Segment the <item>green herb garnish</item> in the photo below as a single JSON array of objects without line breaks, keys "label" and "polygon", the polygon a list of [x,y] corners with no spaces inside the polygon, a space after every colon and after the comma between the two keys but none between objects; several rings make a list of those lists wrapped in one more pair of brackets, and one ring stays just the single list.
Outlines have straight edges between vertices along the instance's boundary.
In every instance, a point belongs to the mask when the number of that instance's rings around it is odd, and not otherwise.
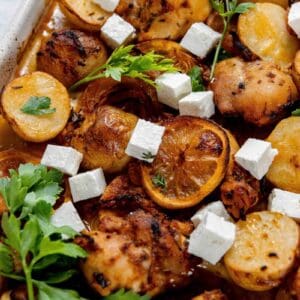
[{"label": "green herb garnish", "polygon": [[142,158],[145,159],[150,160],[155,158],[155,154],[154,156],[150,151],[147,152],[142,154]]},{"label": "green herb garnish", "polygon": [[[65,299],[76,300],[81,299],[77,291],[61,289],[51,285],[67,281],[76,271],[71,264],[67,264],[65,269],[59,269],[58,263],[65,259],[76,261],[76,259],[86,257],[86,252],[80,247],[72,242],[68,242],[63,239],[63,235],[71,239],[74,238],[77,233],[69,227],[55,227],[51,222],[52,208],[62,191],[60,185],[62,178],[62,173],[56,170],[52,170],[48,171],[46,167],[41,165],[24,164],[19,166],[18,170],[10,170],[10,178],[0,178],[0,192],[9,211],[3,214],[1,224],[3,235],[0,239],[0,275],[12,279],[26,282],[28,295],[29,300],[35,300],[34,287],[38,289],[38,299],[42,300],[51,299]],[[57,273],[49,272],[54,269]]]},{"label": "green herb garnish", "polygon": [[230,22],[232,18],[235,14],[241,14],[247,12],[249,9],[254,7],[256,5],[253,3],[247,2],[238,4],[238,0],[231,0],[233,1],[225,0],[226,1],[220,0],[211,0],[211,3],[214,10],[217,11],[222,18],[224,27],[223,29],[221,38],[217,45],[217,47],[215,51],[213,62],[211,66],[211,69],[210,80],[212,80],[214,76],[216,64],[217,64],[219,58],[221,47],[228,29]]},{"label": "green herb garnish", "polygon": [[100,78],[106,78],[110,77],[117,81],[121,81],[122,76],[127,76],[140,79],[154,86],[155,83],[146,72],[152,71],[167,72],[174,72],[179,70],[174,66],[173,60],[166,58],[162,55],[156,54],[152,51],[143,55],[132,55],[131,53],[135,45],[130,45],[128,46],[122,46],[114,50],[107,62],[103,65],[98,67],[85,77],[73,85],[70,89],[72,91],[76,90],[81,85]]},{"label": "green herb garnish", "polygon": [[203,81],[201,68],[199,66],[195,66],[188,72],[188,76],[191,78],[192,86],[192,91],[194,92],[201,91],[205,91],[205,87]]},{"label": "green herb garnish", "polygon": [[300,116],[300,108],[299,108],[295,110],[291,113],[292,115],[293,116]]},{"label": "green herb garnish", "polygon": [[153,178],[152,176],[152,183],[157,187],[164,189],[166,188],[166,181],[164,177],[160,174],[156,174]]},{"label": "green herb garnish", "polygon": [[115,293],[108,296],[103,299],[108,300],[150,300],[150,297],[147,295],[141,296],[137,294],[132,291],[128,291],[126,292],[123,288]]},{"label": "green herb garnish", "polygon": [[29,98],[29,99],[23,106],[21,109],[22,112],[27,114],[34,115],[38,115],[38,116],[51,114],[55,112],[56,112],[56,108],[50,108],[51,103],[51,99],[48,97],[43,96],[41,97],[33,96]]}]

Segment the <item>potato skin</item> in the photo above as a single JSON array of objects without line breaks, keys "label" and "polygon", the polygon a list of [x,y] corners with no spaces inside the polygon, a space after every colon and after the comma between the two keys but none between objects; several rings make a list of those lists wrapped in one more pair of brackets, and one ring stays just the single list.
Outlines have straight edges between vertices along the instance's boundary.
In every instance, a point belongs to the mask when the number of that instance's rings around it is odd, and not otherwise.
[{"label": "potato skin", "polygon": [[290,75],[280,70],[277,66],[272,63],[261,61],[245,62],[238,58],[232,58],[223,61],[217,64],[215,75],[215,80],[212,82],[211,87],[215,94],[215,102],[219,110],[223,114],[228,115],[241,116],[247,122],[260,126],[268,125],[284,117],[290,106],[297,100],[298,92],[296,87]]},{"label": "potato skin", "polygon": [[248,290],[257,291],[267,291],[279,285],[283,280],[286,275],[291,269],[298,253],[299,241],[299,228],[295,221],[288,217],[279,213],[267,211],[262,211],[246,215],[246,220],[241,220],[236,223],[236,238],[234,243],[230,250],[224,255],[224,262],[227,270],[232,280],[238,285]]},{"label": "potato skin", "polygon": [[49,73],[65,85],[67,88],[88,74],[96,67],[105,63],[107,56],[106,50],[104,44],[95,36],[91,34],[76,30],[65,29],[58,32],[53,32],[49,39],[43,41],[40,50],[37,55],[37,69]]},{"label": "potato skin", "polygon": [[277,149],[279,153],[275,158],[267,174],[267,179],[273,183],[276,187],[296,193],[300,193],[300,142],[299,138],[300,134],[300,117],[289,117],[289,118],[282,120],[275,128],[267,139],[267,141],[271,142],[273,147]]},{"label": "potato skin", "polygon": [[[67,123],[71,110],[70,98],[66,89],[59,81],[47,73],[41,72],[34,72],[29,74],[16,78],[7,85],[2,95],[1,102],[1,107],[4,118],[6,119],[16,133],[23,139],[27,141],[40,143],[54,138],[63,130]],[[53,113],[48,115],[37,116],[23,113],[21,110],[22,106],[33,96],[41,97],[43,96],[51,98],[51,106],[57,110]]]}]

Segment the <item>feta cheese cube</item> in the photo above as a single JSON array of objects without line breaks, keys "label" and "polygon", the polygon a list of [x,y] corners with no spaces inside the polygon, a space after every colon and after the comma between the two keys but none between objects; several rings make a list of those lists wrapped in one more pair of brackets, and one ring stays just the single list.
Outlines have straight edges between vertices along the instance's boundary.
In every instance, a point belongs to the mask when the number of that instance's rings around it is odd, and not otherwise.
[{"label": "feta cheese cube", "polygon": [[263,178],[263,177],[268,171],[275,157],[278,153],[277,149],[273,149],[271,143],[261,140],[250,138],[243,145],[235,155],[235,161],[241,166],[248,171],[249,171],[252,176],[259,180]]},{"label": "feta cheese cube", "polygon": [[192,86],[190,77],[188,75],[176,72],[174,73],[165,73],[158,77],[155,81],[157,85],[157,90],[158,100],[162,103],[176,109],[180,108],[178,103],[180,99],[192,92]]},{"label": "feta cheese cube", "polygon": [[106,183],[103,171],[101,168],[79,174],[70,178],[69,177],[69,181],[72,197],[74,202],[78,202],[80,201],[89,199],[100,196],[104,191],[106,187]]},{"label": "feta cheese cube", "polygon": [[140,160],[146,161],[150,163],[153,162],[154,158],[157,154],[165,131],[165,127],[140,119],[139,119],[135,128],[125,151],[126,154]]},{"label": "feta cheese cube", "polygon": [[180,115],[195,116],[195,117],[208,118],[215,114],[215,107],[213,99],[213,92],[211,91],[207,91],[205,92],[193,92],[190,94],[186,96],[179,101],[179,109]]},{"label": "feta cheese cube", "polygon": [[297,35],[299,39],[300,37],[300,4],[299,2],[295,2],[297,3],[292,4],[289,10],[288,19],[288,24],[293,30]]},{"label": "feta cheese cube", "polygon": [[300,194],[290,192],[279,189],[273,189],[268,199],[268,209],[271,211],[279,212],[288,216],[294,219],[299,222],[300,222]]},{"label": "feta cheese cube", "polygon": [[112,12],[116,9],[119,4],[120,0],[93,0],[94,3],[98,5],[104,10],[108,12]]},{"label": "feta cheese cube", "polygon": [[109,17],[101,29],[101,35],[109,47],[113,48],[117,48],[122,45],[127,43],[135,37],[135,29],[133,26],[118,15],[114,14],[110,17]]},{"label": "feta cheese cube", "polygon": [[70,227],[77,232],[80,232],[86,228],[78,213],[76,209],[71,201],[62,204],[54,213],[51,218],[51,223],[55,226],[57,227],[68,226]]},{"label": "feta cheese cube", "polygon": [[189,51],[193,54],[201,58],[201,59],[205,58],[208,53],[218,42],[221,38],[221,34],[215,31],[208,26],[201,22],[199,23],[194,23],[187,32],[181,41],[181,46],[185,49]]},{"label": "feta cheese cube", "polygon": [[222,218],[208,211],[204,218],[204,219],[196,229],[192,233],[190,237],[188,249],[188,253],[200,257],[214,265],[219,261],[230,248],[235,240],[236,232],[235,224],[226,221]]},{"label": "feta cheese cube", "polygon": [[83,157],[82,153],[78,152],[78,151],[71,147],[52,145],[48,144],[41,161],[41,164],[50,167],[55,168],[66,174],[73,176],[77,174],[79,168],[82,161]]},{"label": "feta cheese cube", "polygon": [[203,220],[208,212],[214,213],[216,215],[223,218],[227,221],[232,221],[232,219],[228,213],[222,201],[216,201],[211,203],[210,203],[197,211],[193,217],[192,216],[191,220],[196,228]]}]

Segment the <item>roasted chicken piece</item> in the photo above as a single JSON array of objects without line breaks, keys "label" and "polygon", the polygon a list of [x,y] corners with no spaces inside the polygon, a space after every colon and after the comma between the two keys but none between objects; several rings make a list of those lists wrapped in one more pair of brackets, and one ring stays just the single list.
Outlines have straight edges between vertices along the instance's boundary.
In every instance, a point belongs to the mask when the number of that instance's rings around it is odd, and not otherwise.
[{"label": "roasted chicken piece", "polygon": [[138,38],[141,41],[150,40],[159,38],[166,39],[176,40],[183,36],[185,33],[194,22],[200,22],[205,20],[208,16],[211,10],[210,2],[207,0],[151,0],[153,1],[145,0],[122,0],[116,10],[116,13],[120,15],[135,27],[139,31]]},{"label": "roasted chicken piece", "polygon": [[223,291],[219,290],[213,290],[211,291],[207,291],[198,296],[193,298],[192,300],[226,300],[228,299],[226,295],[221,292]]},{"label": "roasted chicken piece", "polygon": [[189,222],[185,223],[170,220],[163,213],[159,212],[152,202],[145,198],[142,189],[131,186],[127,175],[116,178],[108,187],[101,199],[97,229],[94,225],[94,230],[77,239],[78,243],[87,250],[89,254],[86,260],[82,262],[81,268],[90,286],[101,295],[105,296],[120,288],[130,289],[141,294],[157,295],[172,287],[183,286],[189,282],[189,272],[190,268],[186,246],[185,234],[189,234],[193,227]]},{"label": "roasted chicken piece", "polygon": [[263,126],[274,122],[284,117],[288,110],[294,103],[297,99],[298,95],[297,89],[290,75],[280,70],[277,66],[272,63],[263,61],[245,62],[239,58],[231,58],[223,61],[217,64],[214,80],[211,85],[211,88],[214,92],[215,98],[215,102],[220,112],[225,115],[241,116],[247,122],[252,123],[258,126]]},{"label": "roasted chicken piece", "polygon": [[234,157],[235,153],[239,150],[239,146],[233,135],[227,130],[227,134],[229,138],[230,146],[230,159],[224,181],[222,183],[220,187],[221,199],[229,213],[235,218],[238,219],[245,216],[246,212],[252,207],[259,201],[260,188],[260,184],[258,180],[253,177],[250,173],[241,167],[235,162]]},{"label": "roasted chicken piece", "polygon": [[104,45],[99,38],[92,34],[76,30],[65,29],[58,32],[53,32],[51,36],[48,39],[43,41],[40,51],[37,54],[37,69],[48,73],[52,75],[68,87],[88,74],[96,67],[105,63],[107,59],[107,54]]}]

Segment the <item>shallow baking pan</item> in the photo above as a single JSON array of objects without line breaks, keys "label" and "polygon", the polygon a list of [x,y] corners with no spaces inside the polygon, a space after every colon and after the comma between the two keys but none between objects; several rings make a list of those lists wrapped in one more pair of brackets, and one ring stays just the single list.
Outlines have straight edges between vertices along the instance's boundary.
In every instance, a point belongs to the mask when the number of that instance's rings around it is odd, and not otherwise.
[{"label": "shallow baking pan", "polygon": [[13,71],[17,64],[19,55],[26,45],[26,43],[34,30],[37,23],[48,1],[46,0],[1,0],[0,7],[0,81],[0,92],[11,76]]}]

